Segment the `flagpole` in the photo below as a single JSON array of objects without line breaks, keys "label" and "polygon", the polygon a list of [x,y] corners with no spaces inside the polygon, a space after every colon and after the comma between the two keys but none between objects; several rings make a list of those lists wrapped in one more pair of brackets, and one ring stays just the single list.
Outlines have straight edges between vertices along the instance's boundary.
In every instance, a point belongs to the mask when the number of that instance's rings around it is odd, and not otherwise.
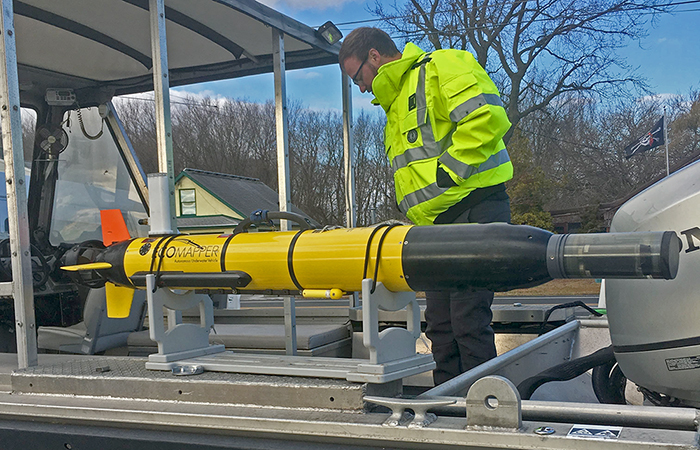
[{"label": "flagpole", "polygon": [[666,106],[664,106],[663,122],[664,138],[665,145],[666,161],[666,166],[667,176],[671,175],[670,174],[669,159],[668,143],[667,128],[666,109]]}]

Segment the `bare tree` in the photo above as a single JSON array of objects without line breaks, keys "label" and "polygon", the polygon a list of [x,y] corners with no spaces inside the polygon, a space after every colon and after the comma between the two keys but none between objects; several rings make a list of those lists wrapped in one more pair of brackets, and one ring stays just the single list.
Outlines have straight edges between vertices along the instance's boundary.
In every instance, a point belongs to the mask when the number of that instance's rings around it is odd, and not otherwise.
[{"label": "bare tree", "polygon": [[696,157],[700,154],[700,91],[695,91],[690,93],[687,97],[677,96],[672,103],[672,110],[678,112],[671,123],[669,129],[669,135],[670,145],[673,151],[670,151],[670,161],[672,166],[677,165],[689,159]]},{"label": "bare tree", "polygon": [[289,132],[291,160],[290,169],[292,177],[292,197],[295,204],[317,220],[325,224],[343,224],[342,179],[342,136],[341,119],[337,113],[312,111],[298,106],[290,114],[290,128]]},{"label": "bare tree", "polygon": [[432,49],[457,48],[471,51],[482,66],[489,72],[501,91],[508,115],[515,128],[528,115],[541,110],[564,94],[577,93],[579,97],[583,95],[618,95],[632,87],[645,88],[645,84],[616,52],[631,41],[644,37],[649,24],[653,23],[658,13],[670,11],[669,0],[599,0],[405,0],[402,4],[393,6],[392,11],[387,11],[379,1],[371,11],[383,20],[391,33],[406,41],[428,43]]},{"label": "bare tree", "polygon": [[115,99],[114,104],[118,114],[123,122],[125,129],[145,173],[158,173],[158,161],[155,116],[154,103],[146,99],[134,98]]},{"label": "bare tree", "polygon": [[366,225],[391,219],[407,220],[397,207],[393,182],[393,173],[386,156],[384,144],[384,129],[385,119],[381,113],[372,115],[362,111],[356,119],[354,127],[355,161],[355,173],[356,185],[355,194],[358,207],[357,216],[358,225]]},{"label": "bare tree", "polygon": [[[514,214],[517,208],[527,207],[522,212],[531,212],[541,205],[550,210],[591,207],[591,215],[597,205],[623,199],[666,174],[665,147],[661,146],[628,159],[623,155],[625,147],[650,131],[663,113],[663,104],[669,105],[667,119],[669,143],[669,155],[671,171],[700,156],[700,97],[696,92],[668,100],[652,97],[621,101],[614,105],[607,105],[582,99],[565,101],[560,105],[555,103],[523,120],[508,147],[514,163],[516,177],[509,183]],[[539,174],[545,175],[551,189],[541,189],[544,181]]]},{"label": "bare tree", "polygon": [[[173,154],[176,174],[186,167],[258,178],[273,189],[278,189],[274,106],[272,102],[261,104],[238,100],[187,97],[172,105]],[[293,203],[322,224],[343,224],[346,201],[343,166],[342,117],[338,112],[309,110],[296,100],[288,103],[290,164]],[[385,155],[383,143],[384,118],[361,113],[354,126],[356,193],[360,225],[402,216],[397,210],[392,187],[392,174]],[[125,99],[116,103],[128,134],[145,170],[149,172],[157,170],[157,159],[153,102],[141,99]]]},{"label": "bare tree", "polygon": [[[623,150],[626,145],[646,132],[659,117],[660,104],[652,99],[646,101],[622,102],[614,107],[606,107],[597,102],[578,98],[578,101],[569,100],[560,105],[552,105],[521,122],[520,133],[527,137],[531,148],[529,160],[516,160],[518,147],[511,145],[514,156],[514,166],[525,165],[527,172],[535,173],[535,169],[543,171],[555,188],[546,201],[547,209],[565,209],[612,201],[624,196],[653,177],[663,169],[663,162],[656,151],[627,160]],[[527,193],[530,187],[522,186]]]},{"label": "bare tree", "polygon": [[[508,183],[514,221],[549,228],[552,224],[547,210],[584,207],[593,217],[599,204],[621,199],[666,172],[663,147],[640,154],[628,160],[624,156],[624,147],[648,131],[662,114],[662,102],[655,97],[620,101],[613,106],[569,93],[523,119],[508,145],[515,169],[515,178]],[[187,167],[259,178],[273,189],[277,188],[274,106],[271,102],[259,104],[239,100],[190,98],[178,103],[173,112],[174,159],[177,172]],[[343,169],[342,118],[338,112],[310,110],[294,100],[289,105],[289,126],[292,202],[322,224],[343,224],[346,200]],[[392,172],[385,154],[383,139],[384,115],[361,112],[355,119],[354,138],[357,220],[361,226],[389,219],[406,219],[396,208]],[[696,92],[672,100],[669,117],[670,159],[672,168],[700,154],[700,95]],[[147,171],[157,170],[152,102],[134,100],[118,103],[119,111],[142,164]]]}]

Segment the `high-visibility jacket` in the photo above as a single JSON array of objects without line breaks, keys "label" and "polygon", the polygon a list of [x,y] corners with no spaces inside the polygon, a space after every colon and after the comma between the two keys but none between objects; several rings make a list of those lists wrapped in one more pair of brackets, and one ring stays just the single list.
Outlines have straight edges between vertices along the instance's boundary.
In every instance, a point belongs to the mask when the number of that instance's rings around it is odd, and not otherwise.
[{"label": "high-visibility jacket", "polygon": [[497,185],[512,178],[513,168],[502,138],[511,126],[495,85],[470,52],[448,49],[426,53],[415,45],[408,43],[400,59],[382,65],[372,83],[373,102],[382,106],[387,116],[385,132],[385,149],[393,170],[398,205],[400,210],[417,225],[433,224],[438,215],[459,202],[475,189]]}]

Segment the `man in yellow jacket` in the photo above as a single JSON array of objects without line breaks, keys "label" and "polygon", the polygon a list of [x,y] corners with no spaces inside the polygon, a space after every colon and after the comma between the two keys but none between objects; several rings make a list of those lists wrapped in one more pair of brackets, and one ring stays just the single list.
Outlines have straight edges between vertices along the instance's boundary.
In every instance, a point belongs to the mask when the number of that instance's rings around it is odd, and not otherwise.
[{"label": "man in yellow jacket", "polygon": [[[496,87],[485,71],[469,52],[449,49],[427,53],[409,42],[401,53],[387,34],[380,29],[363,27],[353,30],[344,40],[338,56],[341,68],[363,92],[372,92],[375,96],[373,103],[382,106],[387,116],[385,135],[385,149],[393,170],[398,208],[417,225],[502,222],[510,222],[510,206],[504,183],[512,178],[513,168],[502,138],[511,126]],[[493,331],[490,326],[493,292],[465,290],[449,292],[426,292],[427,307],[425,315],[428,327],[426,332],[432,343],[432,352],[437,365],[434,375],[435,384],[440,384],[496,356]]]}]

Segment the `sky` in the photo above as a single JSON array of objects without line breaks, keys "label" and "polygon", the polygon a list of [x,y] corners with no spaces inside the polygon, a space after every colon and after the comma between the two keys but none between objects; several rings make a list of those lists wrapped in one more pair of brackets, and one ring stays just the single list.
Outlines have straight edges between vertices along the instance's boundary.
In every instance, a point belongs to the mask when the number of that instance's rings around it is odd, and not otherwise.
[{"label": "sky", "polygon": [[[631,42],[620,54],[647,79],[653,94],[660,95],[688,94],[693,88],[700,88],[700,32],[697,27],[700,22],[700,2],[684,2],[677,7],[677,13],[663,15],[654,26],[649,29],[649,35],[641,43]],[[328,20],[337,24],[345,36],[355,27],[376,25],[376,22],[348,23],[376,19],[368,10],[374,5],[374,0],[257,0],[309,26],[316,28]],[[341,75],[338,65],[333,65],[286,72],[288,98],[301,101],[304,106],[317,110],[341,110]],[[191,85],[175,89],[176,92],[225,97],[261,102],[274,99],[273,74],[265,74],[234,80],[229,80]],[[358,89],[353,88],[353,109],[374,110],[370,103],[373,96],[369,93],[361,94]]]}]

